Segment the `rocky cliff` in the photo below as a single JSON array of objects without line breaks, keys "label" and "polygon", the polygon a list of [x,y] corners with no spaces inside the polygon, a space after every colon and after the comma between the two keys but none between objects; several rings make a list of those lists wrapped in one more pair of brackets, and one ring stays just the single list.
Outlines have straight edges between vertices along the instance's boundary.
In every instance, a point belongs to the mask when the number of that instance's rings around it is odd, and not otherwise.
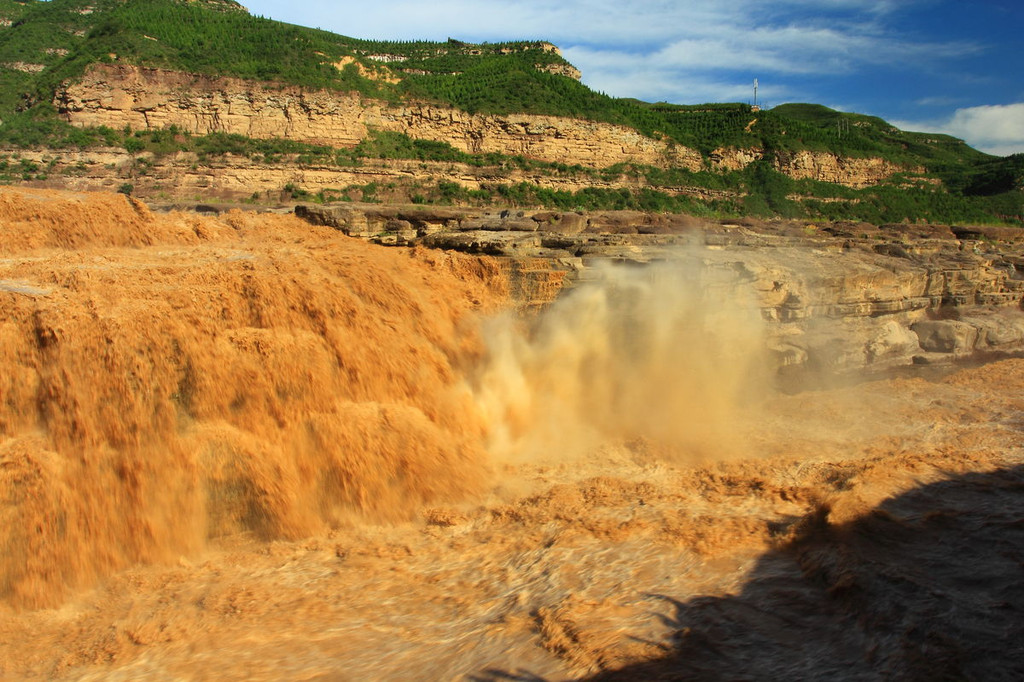
[{"label": "rocky cliff", "polygon": [[976,353],[1024,349],[1024,234],[1012,228],[957,228],[934,226],[843,224],[818,225],[783,221],[770,222],[716,223],[688,216],[621,211],[586,213],[352,205],[336,206],[298,206],[295,212],[314,224],[327,224],[353,236],[384,244],[419,245],[498,257],[510,279],[511,291],[526,308],[545,306],[569,290],[601,280],[608,264],[647,266],[663,264],[692,273],[692,284],[721,301],[739,295],[768,323],[769,345],[780,367],[835,371],[910,364],[944,363]]},{"label": "rocky cliff", "polygon": [[[644,135],[628,127],[554,116],[470,114],[450,107],[419,103],[390,104],[353,93],[309,89],[116,64],[93,65],[79,82],[67,83],[56,95],[55,104],[63,116],[73,125],[160,130],[173,125],[196,135],[223,131],[258,138],[284,138],[337,147],[352,147],[374,130],[402,133],[412,138],[445,142],[464,152],[518,155],[537,160],[601,168],[624,163],[685,168],[694,171],[710,166],[726,170],[740,169],[764,156],[763,149],[719,149],[705,160],[698,151]],[[807,178],[859,188],[876,184],[899,172],[920,172],[877,158],[847,158],[824,152],[802,151],[773,157],[775,168],[796,179]]]},{"label": "rocky cliff", "polygon": [[[234,202],[247,200],[257,193],[265,203],[291,199],[286,188],[293,187],[314,195],[321,193],[360,200],[364,188],[371,183],[381,188],[380,200],[408,201],[418,187],[435,186],[441,182],[454,182],[472,191],[487,185],[525,183],[560,191],[576,192],[589,188],[614,189],[643,187],[642,180],[632,176],[594,177],[590,174],[545,174],[517,168],[501,168],[451,162],[426,162],[396,159],[364,159],[358,165],[346,166],[301,162],[293,156],[271,162],[229,154],[200,159],[195,153],[183,152],[159,156],[146,153],[132,154],[117,148],[94,149],[54,151],[0,150],[0,164],[27,164],[29,168],[46,169],[45,178],[22,181],[43,188],[83,191],[116,191],[125,184],[132,185],[133,195],[160,202],[173,201]],[[708,199],[732,196],[729,191],[692,187],[676,187],[662,191]]]},{"label": "rocky cliff", "polygon": [[[840,156],[830,152],[802,150],[797,152],[776,152],[771,159],[773,168],[796,180],[807,179],[838,184],[857,189],[877,185],[897,173],[906,172],[920,174],[926,171],[921,167],[906,167],[881,158],[873,157],[856,158]],[[764,157],[764,149],[753,149],[720,148],[711,153],[710,160],[714,167],[724,170],[740,170]]]},{"label": "rocky cliff", "polygon": [[925,169],[921,167],[908,168],[880,158],[871,157],[863,158],[843,157],[827,152],[813,152],[805,150],[797,152],[777,154],[773,160],[774,168],[796,180],[807,179],[844,185],[849,187],[860,188],[876,185],[899,172],[924,173]]},{"label": "rocky cliff", "polygon": [[[55,103],[63,116],[74,125],[165,129],[172,125],[195,134],[226,132],[261,138],[283,137],[310,143],[344,147],[356,145],[371,129],[403,133],[418,139],[444,141],[465,152],[521,155],[548,162],[569,162],[598,168],[625,162],[664,166],[670,149],[665,141],[646,137],[628,127],[549,116],[516,115],[498,116],[471,114],[447,107],[421,104],[390,105],[352,93],[308,89],[121,65],[94,65],[78,82],[66,84],[57,94]],[[702,160],[698,151],[676,148],[672,156],[674,165],[698,170]]]}]

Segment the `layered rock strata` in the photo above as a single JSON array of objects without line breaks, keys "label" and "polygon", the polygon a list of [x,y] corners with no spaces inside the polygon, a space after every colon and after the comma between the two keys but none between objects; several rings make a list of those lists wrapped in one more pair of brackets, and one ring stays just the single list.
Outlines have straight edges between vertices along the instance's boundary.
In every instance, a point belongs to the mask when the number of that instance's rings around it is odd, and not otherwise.
[{"label": "layered rock strata", "polygon": [[[772,167],[797,181],[806,179],[837,184],[859,189],[876,185],[899,173],[923,174],[926,170],[921,167],[906,167],[881,158],[873,157],[856,158],[840,156],[830,152],[818,152],[803,150],[795,152],[776,152],[771,158]],[[723,170],[741,170],[752,163],[765,157],[764,150],[754,149],[721,148],[716,150],[709,156],[713,167]]]},{"label": "layered rock strata", "polygon": [[297,206],[296,213],[310,222],[332,226],[350,235],[384,244],[416,245],[496,256],[503,262],[521,304],[529,309],[543,306],[568,290],[601,276],[598,264],[642,265],[675,264],[701,273],[697,279],[710,296],[744,296],[768,324],[770,346],[779,365],[837,371],[915,363],[941,363],[982,352],[1024,349],[1024,232],[1007,228],[842,224],[824,226],[786,222],[733,224],[705,222],[691,216],[615,211],[588,214],[541,211],[495,211],[414,206],[348,206]]},{"label": "layered rock strata", "polygon": [[[233,133],[258,138],[284,138],[339,147],[353,146],[374,130],[397,132],[419,139],[447,142],[463,152],[517,154],[549,162],[565,161],[598,168],[625,162],[662,166],[668,157],[669,145],[663,140],[650,138],[624,126],[549,116],[517,115],[498,116],[470,114],[448,107],[419,104],[389,105],[383,101],[364,98],[357,93],[317,90],[123,65],[95,65],[77,82],[67,84],[57,95],[55,104],[66,120],[74,125],[140,129],[177,127],[194,135],[215,132]],[[673,164],[698,170],[702,162],[698,151],[674,148]]]},{"label": "layered rock strata", "polygon": [[[67,121],[78,126],[107,126],[112,128],[163,129],[173,125],[192,134],[231,133],[258,138],[284,138],[337,147],[352,147],[375,130],[401,133],[417,139],[445,142],[464,152],[515,155],[553,163],[570,163],[598,169],[625,163],[702,170],[706,165],[723,170],[738,170],[765,156],[760,149],[719,149],[706,160],[698,151],[672,143],[666,139],[648,137],[629,127],[562,117],[519,114],[499,115],[470,114],[447,106],[411,103],[393,104],[362,97],[359,93],[310,89],[117,64],[92,65],[82,78],[59,89],[54,103]],[[802,151],[790,154],[776,154],[771,161],[778,170],[796,179],[811,179],[859,188],[874,185],[899,172],[921,172],[877,158],[848,158],[825,152]]]},{"label": "layered rock strata", "polygon": [[[276,196],[290,200],[282,190],[290,185],[313,194],[323,192],[334,195],[370,184],[402,186],[407,195],[417,182],[431,187],[440,181],[454,182],[469,190],[502,184],[512,185],[523,182],[560,191],[576,192],[588,188],[612,189],[645,187],[635,177],[612,177],[601,179],[571,174],[548,174],[513,168],[483,167],[460,163],[401,160],[363,160],[359,165],[341,166],[299,162],[294,159],[273,163],[227,154],[199,161],[195,154],[183,152],[156,157],[146,153],[133,155],[119,149],[102,149],[49,151],[23,150],[0,150],[0,161],[17,159],[49,171],[47,179],[27,181],[46,188],[79,191],[115,191],[126,182],[132,185],[136,196],[156,201],[191,200],[201,197],[203,201],[242,201],[256,193],[271,200]],[[689,195],[705,201],[736,196],[730,191],[685,186],[657,189],[666,193]]]}]

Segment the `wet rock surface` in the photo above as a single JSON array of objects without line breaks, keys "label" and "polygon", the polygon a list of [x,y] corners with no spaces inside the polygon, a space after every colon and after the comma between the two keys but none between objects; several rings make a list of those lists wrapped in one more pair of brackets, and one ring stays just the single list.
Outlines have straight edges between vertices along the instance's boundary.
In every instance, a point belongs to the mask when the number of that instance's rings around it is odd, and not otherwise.
[{"label": "wet rock surface", "polygon": [[699,285],[715,296],[726,290],[755,294],[746,301],[772,323],[770,346],[783,366],[847,371],[907,364],[950,362],[977,352],[1014,351],[1024,347],[1024,315],[1020,314],[1024,290],[1024,230],[1000,227],[893,224],[879,226],[844,222],[829,224],[761,220],[711,221],[687,215],[650,214],[636,211],[570,212],[346,204],[333,206],[299,205],[295,214],[315,224],[329,225],[349,235],[384,244],[427,247],[497,257],[509,274],[514,294],[524,307],[541,307],[571,288],[599,276],[595,264],[613,263],[628,267],[662,263],[697,264],[706,273]]}]

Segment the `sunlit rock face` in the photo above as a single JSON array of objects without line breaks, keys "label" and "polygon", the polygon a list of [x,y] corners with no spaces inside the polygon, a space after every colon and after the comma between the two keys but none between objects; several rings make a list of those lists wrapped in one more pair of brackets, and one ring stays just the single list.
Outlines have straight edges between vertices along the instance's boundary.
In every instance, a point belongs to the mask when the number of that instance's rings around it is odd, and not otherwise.
[{"label": "sunlit rock face", "polygon": [[58,92],[55,102],[67,121],[75,125],[141,129],[163,129],[172,126],[194,134],[225,132],[260,138],[283,138],[338,147],[352,147],[374,130],[404,133],[413,138],[446,142],[463,152],[520,155],[543,161],[576,164],[598,168],[626,162],[662,166],[671,158],[674,165],[697,170],[702,166],[699,152],[670,145],[623,126],[560,117],[517,114],[504,116],[471,114],[449,107],[424,104],[390,105],[352,93],[311,89],[121,65],[92,65],[83,78]]},{"label": "sunlit rock face", "polygon": [[610,263],[625,267],[669,264],[701,275],[683,286],[699,287],[705,296],[722,296],[758,310],[768,324],[767,340],[780,365],[840,371],[914,363],[948,362],[978,352],[1017,350],[1024,344],[1024,315],[1019,311],[1024,290],[1024,274],[1019,270],[1024,244],[1018,231],[975,227],[972,232],[946,226],[815,224],[745,220],[740,224],[711,222],[690,216],[621,211],[587,213],[412,207],[345,206],[300,206],[296,210],[304,219],[384,244],[419,245],[496,257],[508,273],[514,296],[526,307],[546,306],[565,291],[604,277],[599,265]]}]

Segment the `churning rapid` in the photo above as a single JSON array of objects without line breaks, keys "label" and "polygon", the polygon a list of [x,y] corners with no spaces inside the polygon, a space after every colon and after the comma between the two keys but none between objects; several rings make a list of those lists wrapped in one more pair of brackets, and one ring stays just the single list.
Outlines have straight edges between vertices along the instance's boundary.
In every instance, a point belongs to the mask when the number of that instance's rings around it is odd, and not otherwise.
[{"label": "churning rapid", "polygon": [[54,605],[71,589],[133,563],[158,561],[198,552],[209,537],[249,530],[267,539],[303,537],[358,516],[389,520],[409,518],[424,503],[464,496],[483,485],[482,427],[467,392],[459,389],[457,365],[481,351],[468,314],[501,301],[496,269],[480,261],[421,252],[400,259],[282,216],[272,220],[235,213],[222,222],[181,215],[157,218],[142,205],[122,198],[4,192],[0,209],[5,227],[0,294],[5,298],[1,353],[3,410],[0,421],[4,523],[0,532],[0,596],[24,606]]},{"label": "churning rapid", "polygon": [[[720,446],[741,382],[753,375],[759,338],[756,312],[702,300],[707,293],[697,271],[606,269],[597,283],[573,293],[530,327],[510,314],[496,315],[504,290],[497,266],[484,260],[421,251],[400,257],[286,217],[233,213],[222,222],[181,215],[161,218],[123,197],[6,194],[1,211],[10,229],[2,287],[9,301],[4,329],[5,409],[2,433],[9,521],[4,527],[2,595],[20,605],[56,604],[63,592],[132,563],[165,560],[202,549],[207,538],[250,530],[265,539],[302,537],[358,519],[410,519],[425,503],[462,500],[485,489],[488,448],[500,462],[528,457],[549,461],[591,449],[609,438],[648,437],[675,445]],[[481,312],[495,313],[480,330]]]},{"label": "churning rapid", "polygon": [[769,365],[760,313],[753,301],[715,281],[697,260],[684,260],[642,267],[596,264],[588,283],[560,298],[527,325],[508,314],[491,318],[483,324],[486,355],[477,370],[478,380],[474,390],[488,425],[489,451],[493,457],[549,461],[585,453],[607,441],[648,438],[672,447],[690,461],[721,458],[731,447],[738,407],[745,403],[752,408],[766,381]]},{"label": "churning rapid", "polygon": [[761,316],[737,282],[684,257],[670,268],[607,266],[536,316],[514,314],[501,262],[435,251],[378,248],[286,215],[154,213],[127,197],[6,189],[0,192],[0,592],[0,677],[62,679],[866,679],[893,678],[1019,679],[1024,674],[1022,452],[1024,361],[1008,360],[938,378],[904,377],[784,394],[772,391]]}]

